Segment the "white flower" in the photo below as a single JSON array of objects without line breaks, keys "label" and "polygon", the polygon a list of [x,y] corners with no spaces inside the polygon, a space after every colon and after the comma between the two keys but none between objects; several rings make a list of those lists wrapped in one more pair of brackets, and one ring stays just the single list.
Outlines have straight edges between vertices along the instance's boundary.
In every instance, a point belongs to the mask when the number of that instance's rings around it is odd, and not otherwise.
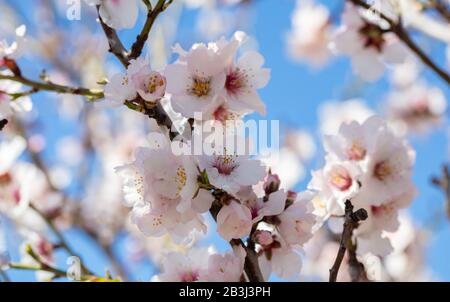
[{"label": "white flower", "polygon": [[118,105],[122,104],[126,101],[135,99],[137,95],[137,92],[135,88],[128,75],[124,74],[116,74],[112,76],[108,84],[105,85],[105,95],[106,99],[113,101]]},{"label": "white flower", "polygon": [[258,222],[266,216],[275,216],[281,214],[284,210],[287,197],[287,193],[283,190],[279,190],[270,194],[266,196],[257,198],[255,194],[253,198],[245,201],[245,205],[250,209],[253,222],[254,223]]},{"label": "white flower", "polygon": [[225,71],[225,63],[217,52],[203,44],[195,44],[190,51],[183,56],[176,62],[167,66],[164,72],[164,74],[167,79],[167,91],[171,96],[171,103],[174,110],[189,118],[193,118],[195,112],[204,112],[216,107],[216,103],[217,97],[224,88],[226,78]]},{"label": "white flower", "polygon": [[322,104],[319,108],[318,116],[319,115],[320,130],[322,134],[336,134],[340,127],[342,123],[348,123],[352,121],[356,121],[362,123],[369,117],[375,114],[362,100],[356,99],[352,99],[347,101],[339,102],[335,102],[333,101]]},{"label": "white flower", "polygon": [[9,45],[6,41],[2,40],[0,40],[0,62],[5,57],[9,58],[10,59],[16,59],[21,56],[24,50],[26,27],[25,25],[22,25],[16,29],[15,32],[15,41]]},{"label": "white flower", "polygon": [[358,193],[360,188],[359,178],[361,177],[361,172],[359,167],[349,162],[328,161],[323,169],[312,172],[312,179],[308,185],[308,188],[320,192],[320,198],[325,204],[327,213],[331,215],[344,215],[344,204],[347,199],[350,199]]},{"label": "white flower", "polygon": [[233,253],[227,253],[224,255],[216,254],[212,254],[209,258],[208,263],[208,267],[207,271],[200,274],[200,278],[202,281],[213,282],[239,282],[241,278],[244,268],[246,253],[243,247],[239,246],[234,249]]},{"label": "white flower", "polygon": [[126,202],[133,207],[132,214],[132,220],[146,236],[160,236],[168,232],[180,238],[189,235],[192,230],[204,231],[205,227],[200,213],[208,210],[213,200],[211,194],[203,190],[195,196],[198,187],[197,182],[198,171],[191,157],[182,155],[177,157],[172,151],[169,138],[161,132],[154,132],[149,148],[137,148],[135,152],[135,162],[116,169],[124,179],[124,190]]},{"label": "white flower", "polygon": [[403,89],[395,90],[388,95],[386,106],[386,111],[387,117],[391,119],[395,126],[400,128],[400,132],[409,130],[415,132],[422,133],[437,126],[442,122],[447,106],[447,102],[444,94],[441,89],[434,87],[428,87],[427,85],[418,83],[410,86]]},{"label": "white flower", "polygon": [[415,159],[415,152],[405,140],[396,136],[385,124],[378,132],[373,134],[374,145],[374,149],[370,151],[366,162],[363,167],[364,173],[361,179],[361,188],[354,200],[363,204],[380,205],[408,190],[411,186],[412,169]]},{"label": "white flower", "polygon": [[185,253],[173,252],[166,255],[162,263],[162,272],[153,279],[157,281],[168,282],[239,282],[243,272],[245,257],[245,251],[242,247],[238,247],[232,252],[222,255],[213,252],[212,248],[194,248],[189,250]]},{"label": "white flower", "polygon": [[207,260],[210,256],[211,252],[207,249],[193,248],[195,249],[190,249],[185,253],[170,252],[162,262],[162,273],[155,277],[156,281],[167,282],[192,282],[199,281],[200,274],[208,268],[208,262]]},{"label": "white flower", "polygon": [[90,5],[100,5],[100,15],[103,21],[109,26],[113,28],[118,30],[123,29],[129,29],[133,28],[136,23],[138,17],[139,9],[137,0],[84,0]]},{"label": "white flower", "polygon": [[281,278],[290,278],[299,275],[302,267],[302,261],[300,255],[297,250],[291,248],[278,236],[274,234],[269,244],[265,245],[260,245],[262,255],[258,259],[260,268],[265,280],[268,280],[270,275],[272,272]]},{"label": "white flower", "polygon": [[[362,234],[372,232],[375,230],[390,232],[395,232],[399,227],[399,210],[405,208],[410,205],[412,200],[416,194],[416,189],[412,186],[408,187],[410,188],[405,188],[405,191],[399,195],[382,204],[378,206],[373,205],[369,207],[365,206],[368,212],[368,219],[361,223],[356,232],[358,234]],[[360,206],[356,201],[354,206]]]},{"label": "white flower", "polygon": [[211,184],[218,188],[222,189],[231,194],[238,192],[241,188],[241,187],[254,185],[263,179],[266,174],[266,169],[259,160],[253,159],[246,155],[242,155],[226,154],[225,151],[223,155],[203,155],[198,157],[200,170],[205,170],[209,178]]},{"label": "white flower", "polygon": [[[369,253],[374,255],[383,256],[392,251],[392,245],[385,233],[397,231],[398,227],[398,210],[410,204],[415,194],[415,188],[411,181],[412,169],[415,158],[415,152],[404,138],[395,134],[385,121],[376,116],[372,116],[363,123],[353,122],[341,126],[338,134],[325,136],[326,165],[321,171],[313,173],[313,179],[308,187],[317,191],[319,199],[314,203],[316,207],[315,211],[323,220],[332,215],[344,215],[344,202],[350,199],[355,208],[365,208],[368,213],[368,219],[360,223],[353,235],[356,237],[358,255],[363,256]],[[322,211],[325,206],[326,211]]]},{"label": "white flower", "polygon": [[235,59],[238,48],[246,41],[247,37],[245,33],[239,31],[234,34],[233,38],[229,41],[222,38],[215,43],[210,43],[209,46],[218,52],[226,63],[226,78],[224,95],[231,110],[244,113],[250,113],[255,111],[263,115],[265,114],[265,106],[258,95],[257,90],[266,86],[270,78],[270,70],[262,67],[264,63],[264,59],[261,54],[255,51],[245,51],[240,58],[235,63]]},{"label": "white flower", "polygon": [[331,55],[328,45],[331,37],[329,14],[327,7],[319,4],[315,4],[311,1],[297,1],[297,6],[292,16],[292,28],[288,36],[288,50],[291,56],[295,59],[303,61],[307,63],[311,62],[315,66],[324,65]]},{"label": "white flower", "polygon": [[112,77],[110,82],[105,87],[105,95],[107,99],[114,101],[120,104],[121,103],[135,99],[138,95],[147,102],[154,103],[160,100],[165,95],[166,81],[165,77],[155,71],[151,70],[150,63],[141,57],[135,60],[131,60],[129,65],[125,74],[116,74]]},{"label": "white flower", "polygon": [[382,128],[383,121],[377,117],[371,117],[362,122],[353,121],[348,123],[344,122],[339,128],[337,135],[324,135],[324,147],[328,157],[332,160],[361,162],[367,160],[367,154],[374,149],[375,140],[374,139]]},{"label": "white flower", "polygon": [[217,216],[217,230],[221,237],[228,241],[232,239],[238,239],[249,235],[252,227],[252,215],[249,208],[233,200],[227,205],[222,206]]},{"label": "white flower", "polygon": [[167,66],[164,74],[168,80],[167,91],[171,96],[171,102],[174,110],[189,118],[194,116],[195,112],[207,113],[209,118],[219,107],[224,107],[237,114],[242,115],[256,111],[265,115],[265,108],[256,90],[262,88],[267,84],[270,77],[270,71],[262,67],[264,59],[260,54],[254,51],[247,51],[235,62],[237,50],[245,38],[245,34],[237,31],[229,42],[223,38],[213,43],[206,44],[195,44],[187,53],[178,45],[174,46],[174,51],[179,54],[178,60],[173,64]]},{"label": "white flower", "polygon": [[381,77],[385,68],[385,63],[402,63],[408,55],[403,45],[393,33],[385,32],[384,27],[382,22],[375,23],[362,16],[357,8],[351,4],[347,4],[342,17],[342,25],[337,31],[333,40],[332,47],[336,52],[351,55],[353,71],[366,81],[374,81]]},{"label": "white flower", "polygon": [[277,227],[280,234],[288,245],[304,245],[313,235],[312,231],[316,221],[315,217],[312,213],[312,206],[311,202],[314,197],[314,194],[310,192],[302,192],[297,195],[297,198],[293,204],[286,208],[286,210],[278,216],[280,223]]}]

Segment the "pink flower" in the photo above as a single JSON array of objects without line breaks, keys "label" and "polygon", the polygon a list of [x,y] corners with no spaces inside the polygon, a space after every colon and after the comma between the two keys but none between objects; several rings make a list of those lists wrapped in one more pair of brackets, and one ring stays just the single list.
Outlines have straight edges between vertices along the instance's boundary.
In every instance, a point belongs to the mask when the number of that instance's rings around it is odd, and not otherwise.
[{"label": "pink flower", "polygon": [[219,212],[217,216],[217,228],[218,232],[224,239],[228,241],[232,239],[238,239],[249,235],[252,227],[252,216],[250,210],[245,206],[235,201],[231,201],[229,205],[224,205]]},{"label": "pink flower", "polygon": [[138,2],[135,0],[84,0],[90,5],[100,5],[100,15],[104,22],[111,27],[118,30],[123,29],[128,29],[133,28],[137,20],[139,11]]}]

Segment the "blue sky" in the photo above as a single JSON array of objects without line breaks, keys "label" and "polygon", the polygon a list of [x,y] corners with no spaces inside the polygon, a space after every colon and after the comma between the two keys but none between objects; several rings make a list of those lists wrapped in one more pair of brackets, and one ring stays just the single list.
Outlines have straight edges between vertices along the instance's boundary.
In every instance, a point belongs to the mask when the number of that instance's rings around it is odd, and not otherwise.
[{"label": "blue sky", "polygon": [[[342,99],[345,87],[354,80],[348,58],[336,58],[327,66],[320,70],[314,70],[307,66],[293,62],[286,54],[285,37],[290,27],[291,15],[295,5],[294,0],[256,0],[251,12],[252,22],[244,28],[237,28],[247,31],[257,39],[260,51],[266,59],[266,66],[272,69],[272,77],[269,85],[261,91],[261,95],[267,106],[267,119],[277,119],[286,126],[307,129],[315,135],[316,143],[320,146],[320,139],[317,128],[318,124],[317,110],[320,104],[331,99]],[[445,125],[440,129],[424,137],[411,137],[410,140],[417,153],[417,159],[414,172],[414,182],[418,188],[419,194],[412,205],[411,212],[418,226],[428,226],[432,223],[439,225],[430,238],[427,249],[427,262],[438,279],[450,280],[450,263],[447,259],[450,246],[450,234],[449,221],[445,219],[443,207],[443,195],[429,183],[430,176],[439,173],[441,164],[448,161],[447,129]],[[72,244],[79,253],[83,255],[88,266],[98,273],[103,273],[108,264],[102,254],[78,230],[71,230],[66,234]],[[54,111],[41,107],[46,103],[42,94],[35,98],[35,102],[47,119],[45,130],[51,141],[56,139],[63,134],[75,131],[75,125],[63,125],[53,118]],[[177,39],[183,46],[188,47],[200,38],[193,28],[198,11],[184,11],[181,17]],[[378,108],[388,87],[387,79],[382,79],[378,82],[369,84],[359,93],[350,96],[364,98],[373,109]],[[444,63],[443,46],[436,42],[432,43],[419,37],[421,42],[426,42],[434,60]],[[132,268],[136,279],[147,280],[153,271],[153,267],[145,263]],[[425,71],[424,76],[428,82],[442,88],[449,100],[450,92],[446,84],[429,71]],[[12,272],[11,277],[16,280],[28,280],[32,278],[30,273]],[[121,33],[127,46],[136,35],[137,31],[132,30]],[[5,2],[21,6],[27,15],[32,12],[25,4],[30,2],[9,0]],[[33,74],[38,74],[40,66],[25,64],[22,69],[26,75],[31,69]],[[211,241],[221,250],[229,249],[227,243],[218,238]],[[314,158],[307,168],[318,168],[321,164],[321,158]],[[309,179],[309,175],[296,187],[299,191],[304,190]],[[116,245],[116,252],[122,256],[123,252],[120,237]],[[340,1],[325,1],[331,9],[338,7]],[[70,28],[75,25],[71,22],[64,22],[60,25]],[[60,255],[60,265],[64,267],[65,256]],[[50,152],[46,157],[51,158]],[[18,257],[13,253],[12,257]]]}]

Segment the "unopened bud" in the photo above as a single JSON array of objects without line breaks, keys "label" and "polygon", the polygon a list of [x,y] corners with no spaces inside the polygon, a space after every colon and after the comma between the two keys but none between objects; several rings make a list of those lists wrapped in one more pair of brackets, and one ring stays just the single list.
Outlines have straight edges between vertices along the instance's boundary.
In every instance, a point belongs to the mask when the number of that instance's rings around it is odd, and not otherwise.
[{"label": "unopened bud", "polygon": [[266,176],[263,187],[265,192],[267,195],[272,193],[278,191],[280,186],[280,179],[278,175],[276,174],[271,174],[271,173]]},{"label": "unopened bud", "polygon": [[287,196],[287,198],[285,208],[287,208],[292,205],[295,201],[297,197],[297,193],[293,191],[288,191]]}]

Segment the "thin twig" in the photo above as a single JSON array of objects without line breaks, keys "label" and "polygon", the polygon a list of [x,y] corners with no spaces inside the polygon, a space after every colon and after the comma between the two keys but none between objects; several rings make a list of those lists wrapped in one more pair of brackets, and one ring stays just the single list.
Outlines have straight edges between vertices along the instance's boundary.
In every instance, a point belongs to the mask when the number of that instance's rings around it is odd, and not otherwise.
[{"label": "thin twig", "polygon": [[[32,204],[30,204],[30,208],[32,209],[43,218],[46,223],[59,240],[58,244],[71,256],[75,256],[81,259],[72,249],[66,241],[64,237],[60,231],[58,229],[52,220],[50,219],[43,213]],[[81,267],[83,271],[87,274],[93,275],[92,274],[88,268],[82,263],[81,262]]]},{"label": "thin twig", "polygon": [[121,41],[117,34],[116,30],[115,30],[107,25],[103,20],[100,15],[100,6],[97,6],[98,18],[106,37],[107,37],[110,48],[109,51],[117,57],[122,64],[126,67],[129,65],[128,52]]},{"label": "thin twig", "polygon": [[347,0],[354,4],[361,7],[372,11],[379,16],[388,23],[390,27],[390,31],[396,35],[411,51],[417,55],[421,61],[435,72],[439,76],[450,85],[450,76],[445,70],[441,68],[435,63],[429,57],[425,52],[420,49],[412,39],[402,25],[399,17],[399,21],[395,21],[390,18],[381,12],[377,11],[369,4],[362,0]]},{"label": "thin twig", "polygon": [[[9,269],[27,270],[34,271],[43,271],[51,273],[54,275],[51,279],[60,278],[68,278],[67,272],[52,266],[46,262],[41,259],[34,251],[30,245],[26,245],[26,253],[38,264],[32,265],[17,263],[9,263],[8,266]],[[91,281],[96,282],[94,281],[109,282],[118,282],[121,280],[110,278],[104,278],[96,276],[92,274],[87,274],[83,271],[78,281]]]},{"label": "thin twig", "polygon": [[441,0],[430,0],[428,4],[428,7],[433,8],[438,12],[440,16],[448,22],[450,22],[450,10],[448,6]]},{"label": "thin twig", "polygon": [[[149,34],[158,15],[166,9],[166,0],[159,0],[153,9],[148,9],[146,21],[143,28],[142,27],[141,33],[137,36],[136,40],[132,46],[130,53],[128,56],[128,60],[137,59],[141,54],[147,40],[148,40]],[[167,3],[170,4],[171,2]]]},{"label": "thin twig", "polygon": [[92,100],[96,100],[104,98],[104,94],[102,90],[96,89],[91,89],[80,87],[73,87],[56,84],[49,81],[45,82],[39,82],[28,79],[21,75],[10,75],[0,74],[0,80],[8,80],[20,83],[27,86],[34,88],[33,94],[39,91],[50,91],[58,93],[85,96]]},{"label": "thin twig", "polygon": [[340,242],[338,253],[336,257],[335,262],[330,270],[329,282],[336,282],[339,270],[347,249],[349,249],[351,245],[352,235],[353,231],[358,225],[360,221],[364,221],[367,217],[367,213],[365,209],[360,209],[353,213],[353,206],[350,200],[345,201],[345,217],[344,226]]},{"label": "thin twig", "polygon": [[365,282],[369,281],[363,264],[357,259],[356,250],[356,246],[355,244],[351,244],[348,248],[348,260],[349,272],[350,278],[352,282]]},{"label": "thin twig", "polygon": [[443,192],[445,196],[446,211],[447,213],[448,218],[450,219],[450,173],[449,168],[447,165],[443,165],[442,170],[442,175],[439,177],[432,177],[431,182],[435,185],[440,188]]},{"label": "thin twig", "polygon": [[[27,148],[27,150],[32,161],[35,166],[39,168],[39,169],[44,175],[48,184],[49,188],[52,192],[59,192],[59,190],[54,186],[52,181],[51,179],[50,172],[47,166],[44,161],[41,157],[39,153],[29,148]],[[19,135],[22,136],[28,143],[28,135],[26,129],[26,128],[23,124],[20,119],[15,119],[14,124],[17,130]]]}]

